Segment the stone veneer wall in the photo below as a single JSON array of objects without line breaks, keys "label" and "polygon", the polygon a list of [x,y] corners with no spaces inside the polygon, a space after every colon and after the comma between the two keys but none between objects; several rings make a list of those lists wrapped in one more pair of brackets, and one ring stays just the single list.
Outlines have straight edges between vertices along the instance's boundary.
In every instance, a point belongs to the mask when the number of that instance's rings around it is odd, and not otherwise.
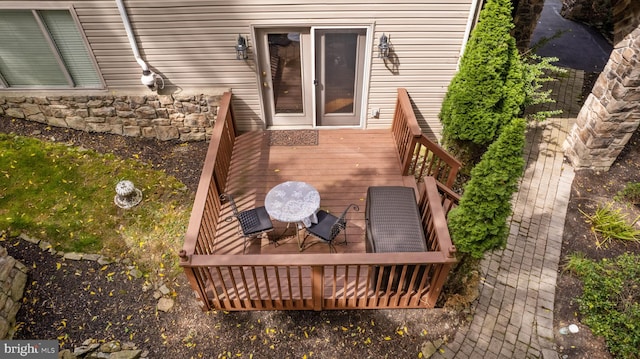
[{"label": "stone veneer wall", "polygon": [[617,3],[613,11],[613,15],[615,23],[614,36],[614,44],[622,41],[640,25],[640,3],[636,0],[617,0]]},{"label": "stone veneer wall", "polygon": [[602,170],[608,170],[638,127],[640,122],[640,4],[637,0],[620,0],[614,10],[614,18],[616,18],[616,36],[624,37],[615,44],[609,60],[598,79],[580,112],[573,128],[564,145],[565,154],[575,168],[588,168]]},{"label": "stone veneer wall", "polygon": [[64,127],[91,132],[108,133],[134,137],[155,138],[162,140],[197,141],[206,140],[210,138],[222,94],[189,93],[162,95],[155,94],[141,95],[129,95],[107,94],[81,95],[76,92],[63,95],[0,93],[0,116],[24,119],[48,124],[52,126]]},{"label": "stone veneer wall", "polygon": [[12,339],[15,329],[16,319],[16,315],[20,307],[20,302],[22,298],[27,278],[27,268],[21,263],[9,255],[4,247],[0,246],[0,340],[8,340]]}]

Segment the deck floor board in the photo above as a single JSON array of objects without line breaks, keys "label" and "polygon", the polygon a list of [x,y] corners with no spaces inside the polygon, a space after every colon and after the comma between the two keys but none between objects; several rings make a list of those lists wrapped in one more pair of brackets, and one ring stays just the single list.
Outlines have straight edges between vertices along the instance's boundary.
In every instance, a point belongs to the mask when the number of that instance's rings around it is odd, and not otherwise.
[{"label": "deck floor board", "polygon": [[[392,185],[404,185],[397,150],[390,130],[337,129],[333,130],[319,130],[318,144],[313,146],[269,146],[269,137],[266,131],[242,134],[236,139],[226,191],[233,194],[240,210],[263,205],[265,196],[271,188],[285,181],[304,181],[315,187],[320,193],[322,209],[338,215],[352,202],[361,208],[358,212],[351,210],[347,216],[348,226],[346,230],[348,245],[336,245],[337,253],[363,253],[365,249],[364,239],[365,233],[364,213],[367,187],[371,186]],[[269,233],[269,237],[252,241],[246,252],[247,255],[264,254],[288,254],[295,253],[308,254],[329,252],[329,247],[324,243],[317,243],[299,253],[295,232],[292,228],[281,238],[276,238],[286,229],[286,223],[274,222],[275,230]],[[223,219],[219,222],[215,244],[217,254],[243,254],[243,243],[238,233],[236,223],[223,221],[231,213],[226,203],[221,214]],[[308,237],[305,244],[317,242],[316,238]],[[279,246],[273,246],[273,239],[278,239]]]}]

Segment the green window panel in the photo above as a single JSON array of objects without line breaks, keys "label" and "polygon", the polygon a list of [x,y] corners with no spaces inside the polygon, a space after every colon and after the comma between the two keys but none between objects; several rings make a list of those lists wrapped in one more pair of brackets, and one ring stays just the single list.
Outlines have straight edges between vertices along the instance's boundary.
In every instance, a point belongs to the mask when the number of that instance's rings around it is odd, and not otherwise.
[{"label": "green window panel", "polygon": [[56,87],[67,88],[71,87],[100,88],[102,84],[87,50],[82,37],[70,12],[66,10],[43,10],[35,12],[30,10],[0,10],[0,74],[6,87],[25,88],[47,88]]}]

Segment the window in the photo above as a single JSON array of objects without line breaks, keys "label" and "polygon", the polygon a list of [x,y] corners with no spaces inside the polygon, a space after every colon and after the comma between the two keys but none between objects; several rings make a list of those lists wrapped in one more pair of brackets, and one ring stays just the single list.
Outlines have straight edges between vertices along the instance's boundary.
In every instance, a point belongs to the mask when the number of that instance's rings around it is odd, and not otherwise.
[{"label": "window", "polygon": [[0,10],[0,87],[21,88],[71,88],[101,88],[102,84],[81,35],[69,10]]}]

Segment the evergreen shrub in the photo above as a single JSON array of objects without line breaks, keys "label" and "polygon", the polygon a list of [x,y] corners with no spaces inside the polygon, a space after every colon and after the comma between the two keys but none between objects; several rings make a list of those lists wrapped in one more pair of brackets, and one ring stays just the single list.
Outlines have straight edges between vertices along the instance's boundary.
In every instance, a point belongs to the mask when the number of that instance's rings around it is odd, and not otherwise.
[{"label": "evergreen shrub", "polygon": [[508,234],[507,218],[511,213],[511,198],[516,189],[524,168],[523,152],[525,141],[526,120],[519,118],[515,118],[503,130],[495,142],[491,144],[479,163],[472,169],[470,181],[466,184],[464,194],[461,199],[458,207],[452,210],[449,215],[449,227],[452,239],[459,252],[468,254],[475,258],[481,258],[486,251],[505,246]]},{"label": "evergreen shrub", "polygon": [[440,118],[443,124],[443,142],[447,148],[451,143],[467,141],[485,148],[497,138],[501,128],[520,114],[525,98],[523,65],[513,37],[510,32],[513,27],[511,12],[512,6],[510,0],[489,0],[481,12],[479,21],[472,33],[461,60],[460,68],[450,84],[441,109]]}]

